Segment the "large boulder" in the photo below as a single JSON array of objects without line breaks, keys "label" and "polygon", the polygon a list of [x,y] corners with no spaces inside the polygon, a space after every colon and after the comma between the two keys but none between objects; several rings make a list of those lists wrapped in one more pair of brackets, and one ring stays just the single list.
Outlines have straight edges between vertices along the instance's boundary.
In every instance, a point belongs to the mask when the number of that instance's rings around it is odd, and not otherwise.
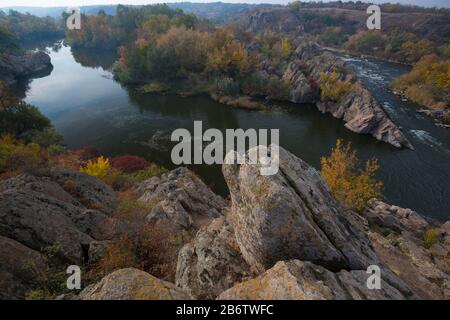
[{"label": "large boulder", "polygon": [[208,223],[213,219],[222,215],[227,204],[224,199],[214,193],[191,171],[183,167],[181,167],[164,174],[160,177],[154,177],[144,182],[136,189],[141,195],[138,201],[146,204],[150,204],[152,208],[147,217],[148,222],[157,224],[161,223],[166,224],[170,224],[179,229],[184,229],[195,228]]},{"label": "large boulder", "polygon": [[33,174],[22,174],[6,180],[0,183],[0,235],[13,239],[34,250],[40,251],[49,246],[58,245],[59,249],[58,257],[67,262],[79,264],[84,263],[88,255],[89,243],[95,239],[102,240],[112,237],[117,230],[125,231],[125,227],[123,223],[107,215],[112,213],[116,205],[116,200],[113,191],[103,183],[90,176],[68,170],[57,169]]},{"label": "large boulder", "polygon": [[347,271],[343,270],[337,273],[333,273],[326,269],[313,263],[296,260],[289,261],[281,261],[261,275],[255,278],[236,285],[219,295],[218,299],[223,300],[361,300],[372,299],[376,300],[385,299],[407,299],[398,290],[390,285],[381,278],[381,284],[380,289],[368,289],[367,280],[369,276],[366,272],[361,270],[355,271]]},{"label": "large boulder", "polygon": [[8,84],[14,83],[17,79],[25,77],[49,75],[53,67],[51,63],[50,56],[44,52],[40,51],[38,52],[28,52],[22,55],[0,54],[0,80],[4,81]]},{"label": "large boulder", "polygon": [[79,295],[80,300],[182,300],[191,299],[191,297],[173,284],[159,279],[143,271],[132,268],[127,268],[118,270],[106,276],[99,282],[85,288]]},{"label": "large boulder", "polygon": [[[300,159],[280,147],[278,174],[268,176],[260,175],[260,164],[236,164],[223,166],[223,172],[230,191],[232,203],[232,222],[240,249],[245,260],[260,272],[272,267],[277,261],[295,259],[310,261],[332,270],[349,269],[359,269],[364,270],[370,265],[380,263],[367,236],[365,222],[359,215],[346,209],[334,198],[325,182],[318,172]],[[248,152],[257,152],[257,147]]]},{"label": "large boulder", "polygon": [[176,276],[176,285],[180,287],[190,294],[200,299],[212,299],[218,296],[222,292],[241,280],[250,273],[250,268],[242,257],[235,239],[234,232],[232,226],[227,222],[225,217],[221,217],[214,220],[207,226],[201,228],[197,233],[195,238],[192,242],[185,245],[179,252]]}]

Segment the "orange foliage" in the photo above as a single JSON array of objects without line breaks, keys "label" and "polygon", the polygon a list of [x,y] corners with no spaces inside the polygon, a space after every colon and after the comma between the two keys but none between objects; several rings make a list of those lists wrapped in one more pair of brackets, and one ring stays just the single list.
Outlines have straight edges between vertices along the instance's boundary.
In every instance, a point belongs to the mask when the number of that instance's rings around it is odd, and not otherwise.
[{"label": "orange foliage", "polygon": [[336,147],[332,149],[331,157],[321,157],[321,173],[325,180],[337,199],[347,206],[359,212],[364,211],[369,200],[381,196],[382,182],[376,181],[374,176],[379,167],[376,159],[368,160],[364,169],[359,168],[359,161],[357,157],[356,152],[351,150],[351,143],[344,146],[341,140],[337,140]]}]

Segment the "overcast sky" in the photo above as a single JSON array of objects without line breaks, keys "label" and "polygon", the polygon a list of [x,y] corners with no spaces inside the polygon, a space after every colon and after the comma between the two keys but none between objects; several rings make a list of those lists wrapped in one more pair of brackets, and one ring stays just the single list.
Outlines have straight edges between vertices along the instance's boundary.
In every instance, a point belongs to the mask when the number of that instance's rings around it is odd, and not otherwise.
[{"label": "overcast sky", "polygon": [[[148,4],[152,3],[173,2],[181,2],[185,1],[194,2],[216,2],[220,0],[210,0],[212,1],[204,0],[185,0],[181,1],[173,0],[109,0],[0,0],[0,7],[15,6],[54,6],[52,7],[61,6],[80,6],[102,4]],[[235,0],[222,0],[222,2],[239,3],[286,3],[291,1],[279,0]]]},{"label": "overcast sky", "polygon": [[[185,1],[194,2],[215,2],[219,0],[0,0],[0,7],[21,6],[44,6],[48,7],[65,6],[81,6],[97,4],[144,4],[168,2],[181,2]],[[433,0],[429,1],[421,0],[392,0],[388,1],[377,0],[369,2],[399,2],[405,4],[428,4],[449,7],[450,0]],[[236,3],[271,3],[286,4],[295,0],[221,0],[223,2]]]}]

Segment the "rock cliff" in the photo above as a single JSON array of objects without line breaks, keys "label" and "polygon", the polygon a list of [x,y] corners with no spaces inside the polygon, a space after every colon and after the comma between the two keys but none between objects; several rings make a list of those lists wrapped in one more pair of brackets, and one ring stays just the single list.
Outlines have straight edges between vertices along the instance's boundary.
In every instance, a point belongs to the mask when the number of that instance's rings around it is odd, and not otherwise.
[{"label": "rock cliff", "polygon": [[[290,100],[295,103],[316,103],[319,110],[324,113],[331,113],[334,117],[344,120],[346,128],[356,133],[371,135],[377,139],[390,144],[398,148],[413,148],[403,133],[389,117],[380,104],[358,79],[353,70],[347,66],[345,62],[333,54],[322,50],[319,46],[311,42],[302,42],[295,51],[295,58],[288,66],[282,78],[290,83]],[[342,80],[347,80],[352,84],[351,89],[336,102],[320,102],[318,90],[322,81],[320,74],[339,70]]]},{"label": "rock cliff", "polygon": [[14,83],[19,79],[28,77],[48,75],[51,71],[53,67],[51,63],[49,55],[40,51],[38,52],[30,52],[20,55],[0,54],[0,81],[4,81],[6,84],[10,85]]}]

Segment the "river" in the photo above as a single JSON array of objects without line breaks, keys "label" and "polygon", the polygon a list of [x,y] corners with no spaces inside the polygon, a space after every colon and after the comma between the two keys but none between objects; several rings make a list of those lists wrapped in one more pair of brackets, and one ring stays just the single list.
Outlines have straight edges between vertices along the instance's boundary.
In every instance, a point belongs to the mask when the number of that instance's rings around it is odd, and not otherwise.
[{"label": "river", "polygon": [[[123,87],[113,79],[109,69],[114,58],[112,54],[90,51],[75,51],[66,46],[56,46],[48,49],[54,68],[49,76],[31,81],[26,91],[26,101],[37,106],[53,123],[64,136],[66,145],[70,148],[77,148],[89,145],[94,146],[102,153],[108,156],[127,154],[138,155],[169,168],[174,168],[170,158],[171,147],[170,136],[174,129],[185,128],[192,130],[194,120],[203,120],[203,130],[210,128],[255,128],[280,129],[280,145],[303,159],[315,167],[320,169],[320,157],[329,154],[338,137],[351,142],[362,161],[376,156],[381,166],[376,176],[385,183],[383,193],[388,202],[413,209],[429,217],[442,221],[450,219],[450,131],[435,126],[429,118],[414,111],[415,106],[390,93],[387,88],[392,79],[408,70],[406,66],[378,61],[344,57],[355,69],[362,80],[382,104],[395,122],[402,127],[416,150],[398,150],[369,136],[355,134],[345,129],[342,121],[317,111],[313,105],[301,105],[272,103],[269,111],[249,111],[222,105],[205,96],[185,98],[169,95],[140,94],[134,90]],[[226,195],[227,189],[219,166],[196,165],[191,167],[209,185],[218,193]]]}]

